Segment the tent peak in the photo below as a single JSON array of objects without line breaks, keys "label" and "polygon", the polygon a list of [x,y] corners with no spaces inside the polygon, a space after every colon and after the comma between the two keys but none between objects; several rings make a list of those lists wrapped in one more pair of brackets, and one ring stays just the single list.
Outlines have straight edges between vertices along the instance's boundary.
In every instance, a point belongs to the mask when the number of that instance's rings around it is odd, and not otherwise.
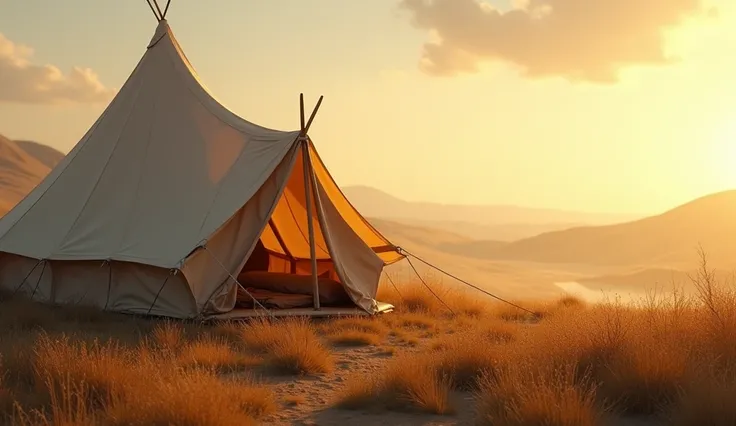
[{"label": "tent peak", "polygon": [[156,45],[159,41],[169,33],[170,28],[166,19],[159,20],[159,23],[154,34],[147,47],[149,49]]},{"label": "tent peak", "polygon": [[166,4],[163,10],[160,7],[157,0],[146,0],[149,6],[157,21],[161,21],[166,19],[166,15],[170,6],[171,0],[167,0]]}]

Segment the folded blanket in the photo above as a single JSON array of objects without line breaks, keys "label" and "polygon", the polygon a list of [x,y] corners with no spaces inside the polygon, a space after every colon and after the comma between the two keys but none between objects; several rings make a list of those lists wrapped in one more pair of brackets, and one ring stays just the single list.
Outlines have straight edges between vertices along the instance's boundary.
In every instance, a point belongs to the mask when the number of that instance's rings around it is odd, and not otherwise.
[{"label": "folded blanket", "polygon": [[313,301],[311,295],[297,294],[292,294],[280,293],[267,290],[250,287],[246,289],[250,296],[240,287],[238,289],[238,301],[248,305],[252,305],[252,298],[254,298],[266,308],[276,308],[283,309],[303,307],[308,307],[313,305]]},{"label": "folded blanket", "polygon": [[[307,295],[311,297],[313,293],[313,284],[311,276],[269,272],[254,271],[242,272],[238,277],[239,282],[247,288],[251,287],[276,293]],[[333,305],[350,304],[352,301],[341,283],[326,277],[319,277],[318,281],[319,287],[319,295],[321,303],[327,305]]]}]

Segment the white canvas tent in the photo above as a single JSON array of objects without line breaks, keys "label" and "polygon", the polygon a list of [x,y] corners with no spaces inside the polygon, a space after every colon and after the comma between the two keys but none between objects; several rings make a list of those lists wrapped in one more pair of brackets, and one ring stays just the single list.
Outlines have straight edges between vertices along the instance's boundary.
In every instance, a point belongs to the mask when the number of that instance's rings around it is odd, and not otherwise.
[{"label": "white canvas tent", "polygon": [[109,106],[63,161],[24,199],[0,221],[0,286],[7,291],[22,292],[44,302],[92,304],[106,310],[187,318],[233,313],[240,289],[235,279],[257,249],[266,261],[260,272],[279,273],[276,277],[301,276],[302,293],[312,294],[314,301],[309,310],[320,308],[317,272],[341,284],[352,302],[351,308],[374,314],[387,307],[374,299],[383,267],[404,257],[350,205],[320,159],[302,121],[302,131],[274,131],[242,119],[217,102],[203,86],[172,33],[164,14],[155,12],[159,23],[144,55]]}]

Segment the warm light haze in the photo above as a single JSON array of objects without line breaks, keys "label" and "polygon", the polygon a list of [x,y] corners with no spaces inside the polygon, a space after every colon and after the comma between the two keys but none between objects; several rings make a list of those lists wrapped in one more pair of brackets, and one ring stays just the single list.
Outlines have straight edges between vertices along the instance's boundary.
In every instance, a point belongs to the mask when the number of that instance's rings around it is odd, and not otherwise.
[{"label": "warm light haze", "polygon": [[0,426],[239,425],[736,426],[736,113],[736,0],[16,0],[0,1]]},{"label": "warm light haze", "polygon": [[[168,20],[206,86],[230,109],[258,123],[281,129],[298,128],[298,94],[304,91],[310,104],[322,93],[326,98],[311,134],[332,174],[341,185],[366,184],[407,200],[470,204],[508,204],[599,212],[645,214],[658,213],[702,195],[736,187],[736,88],[732,82],[736,63],[729,51],[736,38],[736,8],[728,1],[671,0],[606,2],[591,8],[589,0],[482,1],[478,0],[393,0],[353,1],[325,0],[265,2],[224,0],[216,3],[179,1],[171,8]],[[4,2],[0,16],[0,132],[10,138],[35,140],[67,152],[86,131],[130,73],[157,24],[146,6],[79,0],[57,2]]]}]

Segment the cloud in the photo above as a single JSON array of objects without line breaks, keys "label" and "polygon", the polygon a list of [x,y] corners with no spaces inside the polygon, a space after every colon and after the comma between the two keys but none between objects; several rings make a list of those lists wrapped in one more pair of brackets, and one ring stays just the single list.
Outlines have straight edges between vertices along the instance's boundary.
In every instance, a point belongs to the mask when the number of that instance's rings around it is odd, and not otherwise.
[{"label": "cloud", "polygon": [[451,75],[476,72],[480,63],[486,61],[500,61],[516,65],[530,78],[557,76],[572,80],[605,83],[617,82],[620,69],[634,65],[658,65],[671,63],[674,59],[668,56],[665,49],[665,30],[681,25],[687,18],[699,16],[714,17],[718,14],[715,9],[705,7],[702,0],[512,0],[513,9],[504,11],[495,8],[486,0],[400,0],[401,7],[411,13],[413,24],[417,27],[429,31],[436,39],[424,45],[420,67],[427,73],[434,75]]},{"label": "cloud", "polygon": [[74,67],[67,75],[53,65],[38,65],[30,62],[34,51],[26,46],[14,43],[0,33],[0,102],[9,102],[39,104],[78,103],[93,103],[109,101],[114,94],[115,90],[105,87],[93,70],[86,68]]}]

